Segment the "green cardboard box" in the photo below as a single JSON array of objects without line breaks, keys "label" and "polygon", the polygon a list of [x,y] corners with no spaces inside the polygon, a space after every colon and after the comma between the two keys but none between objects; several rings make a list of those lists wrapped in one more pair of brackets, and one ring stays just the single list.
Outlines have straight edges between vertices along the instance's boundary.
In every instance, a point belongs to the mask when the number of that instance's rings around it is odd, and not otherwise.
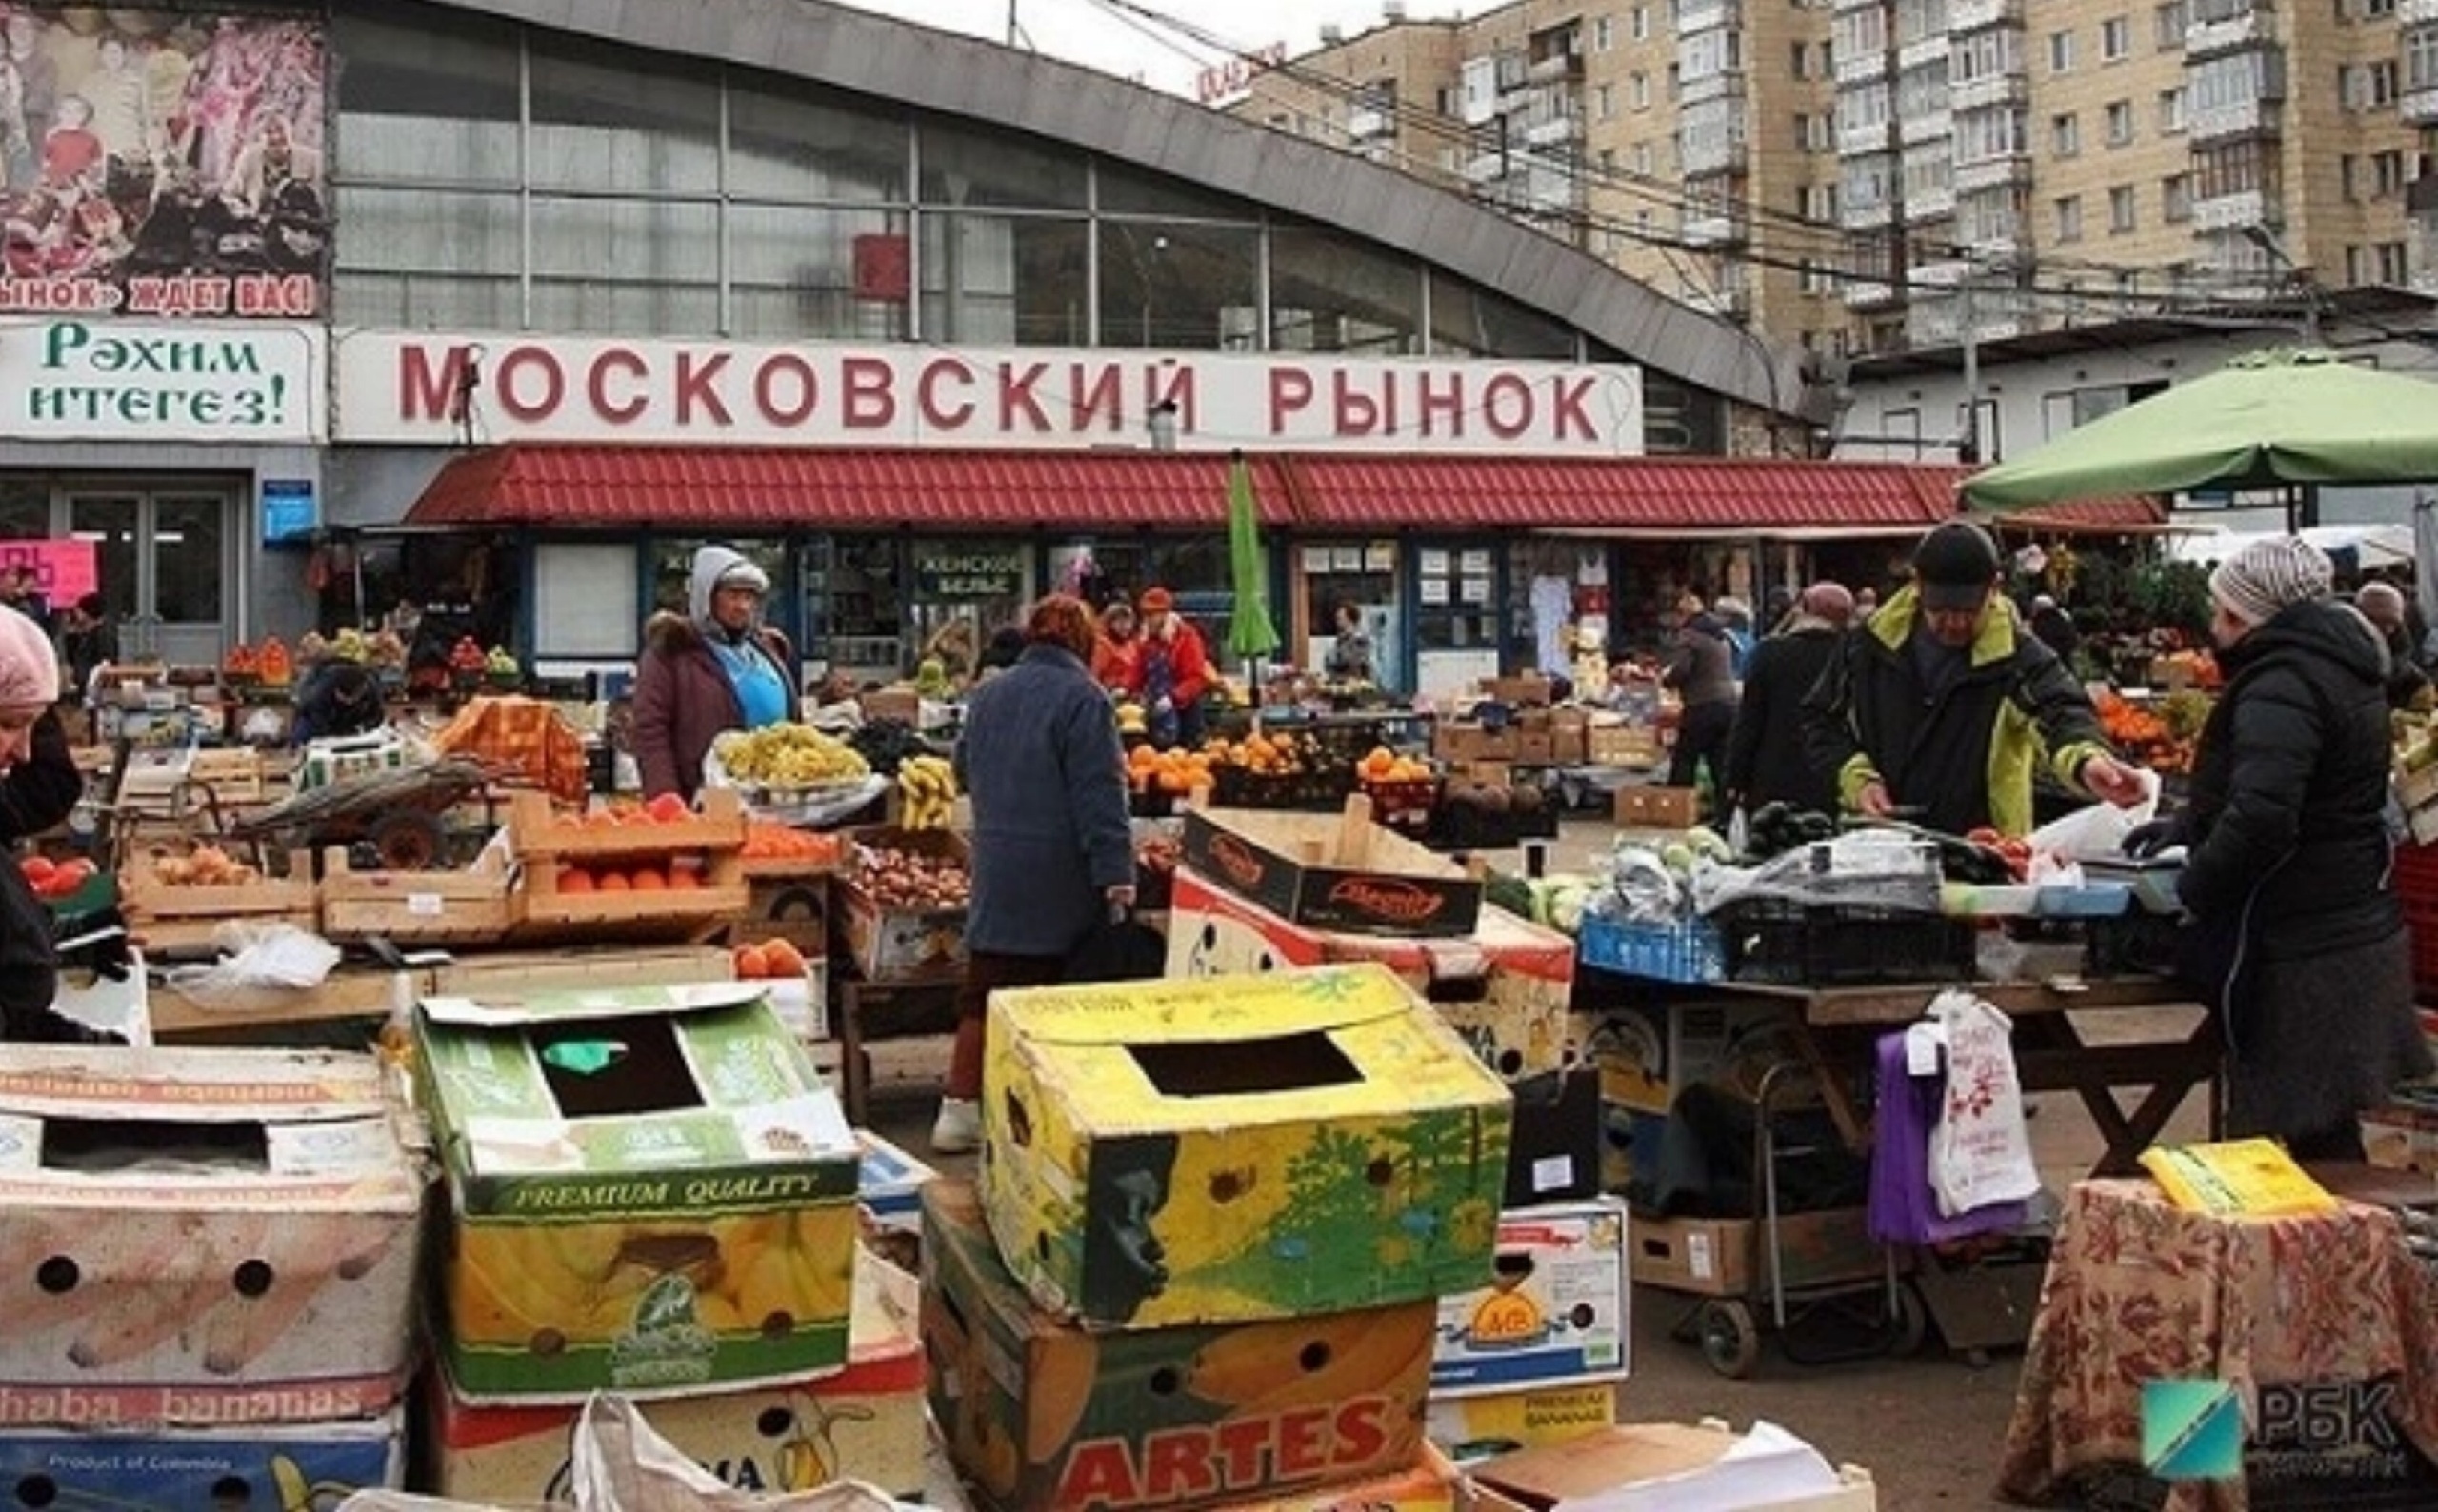
[{"label": "green cardboard box", "polygon": [[860,1151],[834,1095],[753,983],[708,984],[423,1000],[416,1021],[420,1086],[443,1161],[450,1210],[436,1283],[440,1348],[468,1401],[578,1400],[599,1388],[644,1398],[789,1380],[842,1368],[847,1361]]}]

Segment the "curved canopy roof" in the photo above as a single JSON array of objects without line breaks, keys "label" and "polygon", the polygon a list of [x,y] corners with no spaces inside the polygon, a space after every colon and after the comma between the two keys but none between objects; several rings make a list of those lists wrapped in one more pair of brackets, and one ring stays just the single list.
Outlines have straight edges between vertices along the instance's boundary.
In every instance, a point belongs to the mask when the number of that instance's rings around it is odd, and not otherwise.
[{"label": "curved canopy roof", "polygon": [[649,50],[763,70],[1028,133],[1143,169],[1174,176],[1310,220],[1347,228],[1515,299],[1657,370],[1769,411],[1824,418],[1829,394],[1806,386],[1801,353],[1670,299],[1586,253],[1420,180],[1304,138],[1272,131],[1119,78],[993,43],[815,0],[433,0],[436,4]]}]

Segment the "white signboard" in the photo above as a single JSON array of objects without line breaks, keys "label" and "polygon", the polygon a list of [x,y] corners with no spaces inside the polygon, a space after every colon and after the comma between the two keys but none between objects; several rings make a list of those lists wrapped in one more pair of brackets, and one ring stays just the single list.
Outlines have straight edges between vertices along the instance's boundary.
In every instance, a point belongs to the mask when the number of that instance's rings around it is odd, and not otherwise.
[{"label": "white signboard", "polygon": [[1447,359],[1354,359],[1311,355],[1154,354],[1109,350],[946,348],[900,345],[751,345],[713,340],[463,336],[355,329],[337,336],[337,439],[345,442],[449,445],[531,440],[756,446],[949,446],[1037,448],[1146,446],[1153,408],[1173,405],[1179,449],[1431,450],[1598,457],[1641,454],[1642,391],[1638,367]]},{"label": "white signboard", "polygon": [[28,319],[0,323],[0,435],[14,439],[107,440],[170,442],[312,443],[326,436],[325,338],[320,327],[308,325],[152,323],[105,319]]}]

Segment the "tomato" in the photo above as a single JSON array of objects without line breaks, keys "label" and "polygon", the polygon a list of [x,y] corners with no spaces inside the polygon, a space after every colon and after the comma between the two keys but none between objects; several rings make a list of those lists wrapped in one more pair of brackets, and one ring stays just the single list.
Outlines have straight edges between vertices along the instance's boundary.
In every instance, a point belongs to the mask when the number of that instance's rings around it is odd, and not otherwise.
[{"label": "tomato", "polygon": [[679,822],[690,817],[690,810],[683,798],[673,793],[662,793],[649,800],[644,806],[644,812],[652,821],[664,824]]},{"label": "tomato", "polygon": [[47,857],[38,854],[24,857],[19,864],[24,877],[37,894],[45,894],[51,884],[57,870],[56,865]]}]

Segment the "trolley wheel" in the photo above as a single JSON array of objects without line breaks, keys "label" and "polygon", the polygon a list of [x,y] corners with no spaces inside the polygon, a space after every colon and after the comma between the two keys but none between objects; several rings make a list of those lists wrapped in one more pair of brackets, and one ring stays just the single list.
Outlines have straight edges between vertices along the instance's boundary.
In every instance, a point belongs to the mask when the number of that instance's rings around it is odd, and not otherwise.
[{"label": "trolley wheel", "polygon": [[1697,1317],[1699,1342],[1706,1361],[1718,1374],[1735,1380],[1748,1376],[1757,1361],[1761,1347],[1758,1324],[1751,1308],[1740,1298],[1706,1302]]},{"label": "trolley wheel", "polygon": [[400,811],[384,815],[370,826],[368,838],[378,850],[384,868],[401,871],[419,871],[430,869],[439,862],[445,847],[445,835],[439,817],[424,811]]},{"label": "trolley wheel", "polygon": [[1899,1358],[1910,1357],[1919,1351],[1927,1337],[1928,1322],[1927,1306],[1914,1284],[1908,1280],[1899,1279],[1895,1284],[1887,1352],[1889,1356]]}]

